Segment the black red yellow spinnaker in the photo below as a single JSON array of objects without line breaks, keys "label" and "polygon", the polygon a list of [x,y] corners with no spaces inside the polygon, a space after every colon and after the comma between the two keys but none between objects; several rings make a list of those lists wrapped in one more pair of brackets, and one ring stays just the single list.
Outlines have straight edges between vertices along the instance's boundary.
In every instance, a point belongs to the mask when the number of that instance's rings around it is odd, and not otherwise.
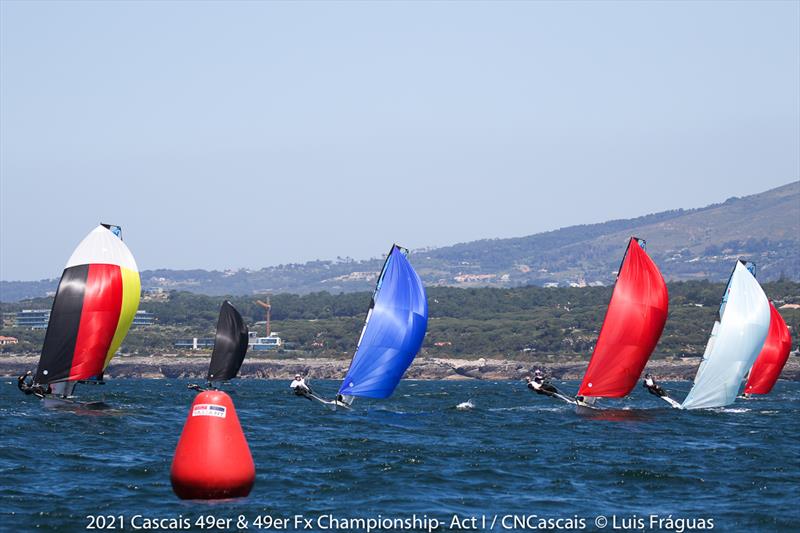
[{"label": "black red yellow spinnaker", "polygon": [[34,379],[35,383],[43,385],[66,381],[71,382],[90,379],[102,375],[130,328],[139,305],[141,285],[138,268],[131,252],[118,235],[107,226],[99,225],[76,248],[65,267],[54,300],[40,360]]}]

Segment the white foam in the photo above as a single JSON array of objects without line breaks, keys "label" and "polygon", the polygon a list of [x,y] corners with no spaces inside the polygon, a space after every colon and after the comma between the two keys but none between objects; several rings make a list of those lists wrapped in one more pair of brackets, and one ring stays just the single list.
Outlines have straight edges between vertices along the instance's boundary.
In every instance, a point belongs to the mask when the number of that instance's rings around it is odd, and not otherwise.
[{"label": "white foam", "polygon": [[492,408],[488,410],[492,412],[513,411],[547,412],[561,412],[573,406],[565,403],[563,406],[547,407],[541,407],[533,405],[523,406],[508,407],[498,408]]},{"label": "white foam", "polygon": [[460,403],[456,406],[456,409],[461,410],[470,410],[475,408],[475,404],[473,403],[471,399],[467,401]]}]

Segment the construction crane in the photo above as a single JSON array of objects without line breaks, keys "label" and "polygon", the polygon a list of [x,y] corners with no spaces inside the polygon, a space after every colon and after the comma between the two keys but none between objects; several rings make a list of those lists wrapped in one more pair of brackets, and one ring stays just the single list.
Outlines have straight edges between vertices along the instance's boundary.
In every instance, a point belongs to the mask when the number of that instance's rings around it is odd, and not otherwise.
[{"label": "construction crane", "polygon": [[266,335],[268,338],[271,334],[271,323],[270,325],[271,317],[271,308],[270,299],[268,295],[266,303],[260,300],[256,300],[256,303],[265,309],[266,321]]}]

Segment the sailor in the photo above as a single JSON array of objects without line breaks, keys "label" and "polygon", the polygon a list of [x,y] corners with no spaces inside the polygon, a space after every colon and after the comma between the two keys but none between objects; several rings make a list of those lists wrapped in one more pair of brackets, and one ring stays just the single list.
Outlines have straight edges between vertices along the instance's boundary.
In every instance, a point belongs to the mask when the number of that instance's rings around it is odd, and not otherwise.
[{"label": "sailor", "polygon": [[527,384],[528,388],[537,393],[540,394],[552,397],[558,393],[558,390],[546,380],[543,373],[539,369],[536,369],[532,378],[530,376],[526,377]]},{"label": "sailor", "polygon": [[643,385],[650,393],[659,397],[663,397],[667,396],[666,391],[655,382],[651,374],[647,373],[644,379]]},{"label": "sailor", "polygon": [[27,371],[26,373],[18,377],[18,387],[21,391],[27,395],[33,394],[34,392],[32,384],[32,380],[33,380],[31,371]]},{"label": "sailor", "polygon": [[33,380],[32,371],[29,371],[18,377],[18,388],[27,395],[33,394],[40,398],[44,398],[45,395],[53,393],[49,384],[45,385],[34,384]]},{"label": "sailor", "polygon": [[308,395],[312,392],[309,386],[305,383],[305,379],[299,374],[296,374],[293,380],[290,385],[294,392],[298,396],[302,396],[311,399]]}]

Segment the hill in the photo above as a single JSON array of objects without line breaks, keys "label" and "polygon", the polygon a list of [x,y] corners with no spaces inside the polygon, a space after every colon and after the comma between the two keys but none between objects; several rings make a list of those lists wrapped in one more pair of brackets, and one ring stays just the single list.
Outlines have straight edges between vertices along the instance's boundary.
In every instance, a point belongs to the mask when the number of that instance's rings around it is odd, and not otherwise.
[{"label": "hill", "polygon": [[[412,263],[428,285],[471,287],[483,286],[506,287],[553,284],[566,285],[612,285],[628,236],[635,235],[647,239],[648,250],[668,280],[707,279],[713,281],[725,281],[736,258],[744,257],[757,263],[759,280],[770,281],[782,278],[800,281],[800,182],[793,183],[752,196],[730,198],[722,203],[691,210],[678,209],[635,218],[569,227],[525,237],[483,240],[434,249],[413,251]],[[144,289],[182,290],[211,295],[238,295],[264,293],[352,292],[372,289],[382,258],[359,261],[344,259],[272,266],[256,270],[220,271],[192,270],[144,270],[141,275]],[[0,301],[11,302],[44,295],[55,290],[57,279],[31,282],[0,281]]]},{"label": "hill", "polygon": [[[783,277],[796,280],[800,277],[800,181],[758,194],[741,198],[730,198],[723,203],[692,210],[674,210],[626,220],[616,220],[598,224],[574,226],[521,238],[477,241],[434,250],[426,255],[431,263],[458,265],[460,271],[498,276],[486,279],[489,283],[526,284],[599,282],[612,284],[628,237],[634,234],[647,240],[648,250],[668,280],[708,279],[712,281],[724,281],[729,274],[734,260],[741,256],[757,263],[759,280],[770,281]],[[415,257],[415,265],[429,266]]]}]

